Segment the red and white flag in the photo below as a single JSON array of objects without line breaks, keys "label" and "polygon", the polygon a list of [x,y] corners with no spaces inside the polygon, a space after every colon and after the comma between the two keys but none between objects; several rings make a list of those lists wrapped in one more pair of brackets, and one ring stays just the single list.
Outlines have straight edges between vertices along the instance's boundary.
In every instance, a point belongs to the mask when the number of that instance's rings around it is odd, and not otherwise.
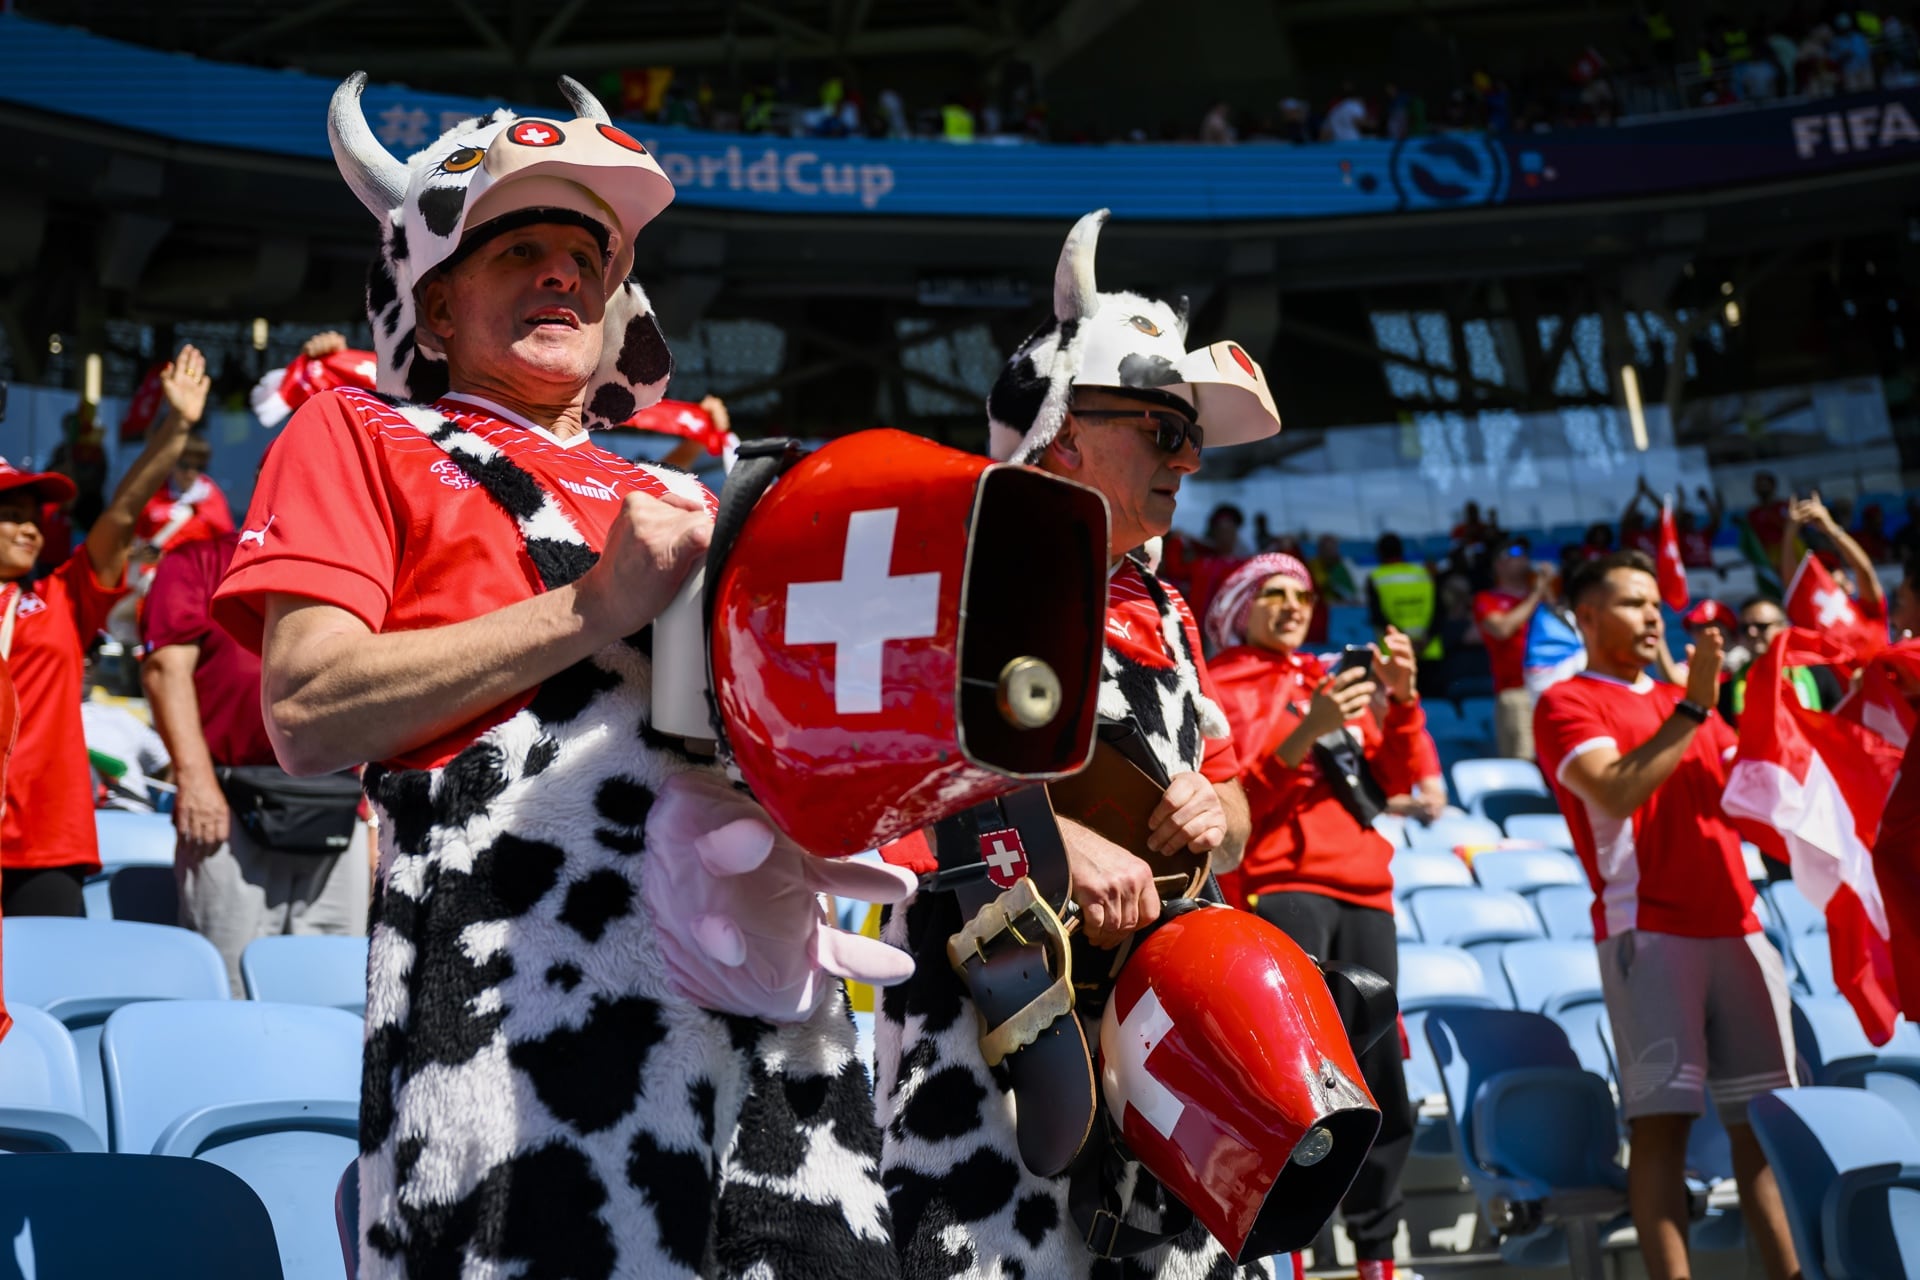
[{"label": "red and white flag", "polygon": [[255,385],[250,394],[250,404],[261,423],[270,429],[276,427],[308,400],[324,391],[344,387],[375,390],[378,360],[374,352],[347,348],[319,356],[297,355],[285,368],[267,373]]},{"label": "red and white flag", "polygon": [[1785,666],[1832,663],[1840,648],[1831,637],[1796,629],[1775,639],[1750,672],[1736,759],[1723,795],[1723,807],[1751,840],[1791,865],[1795,887],[1826,915],[1834,979],[1874,1044],[1887,1043],[1902,1005],[1893,952],[1897,946],[1920,953],[1920,932],[1892,929],[1875,874],[1872,850],[1893,778],[1887,754],[1870,748],[1857,724],[1802,707],[1784,679]]},{"label": "red and white flag", "polygon": [[1884,621],[1864,616],[1858,603],[1846,594],[1815,555],[1804,555],[1787,589],[1784,611],[1795,626],[1810,629],[1837,643],[1842,652],[1830,662],[1850,673],[1887,646],[1887,629]]},{"label": "red and white flag", "polygon": [[1662,601],[1676,612],[1685,610],[1689,602],[1689,589],[1672,499],[1670,495],[1663,503],[1659,527],[1656,568],[1658,585]]},{"label": "red and white flag", "polygon": [[664,399],[635,414],[620,425],[624,427],[674,436],[695,441],[711,456],[721,457],[731,464],[731,455],[738,449],[739,441],[734,433],[722,427],[701,404]]}]

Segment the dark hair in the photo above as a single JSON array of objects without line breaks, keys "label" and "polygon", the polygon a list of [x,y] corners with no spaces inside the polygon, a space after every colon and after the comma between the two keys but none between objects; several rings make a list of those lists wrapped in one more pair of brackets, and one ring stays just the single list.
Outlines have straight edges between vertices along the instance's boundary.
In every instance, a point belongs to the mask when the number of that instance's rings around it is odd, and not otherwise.
[{"label": "dark hair", "polygon": [[1397,533],[1385,532],[1378,537],[1375,548],[1378,559],[1383,563],[1397,561],[1404,558],[1404,543]]},{"label": "dark hair", "polygon": [[1744,599],[1737,608],[1737,614],[1743,614],[1750,608],[1756,605],[1763,604],[1771,605],[1777,608],[1781,608],[1780,602],[1768,596],[1760,594],[1754,594]]},{"label": "dark hair", "polygon": [[203,469],[212,456],[212,444],[206,436],[196,433],[188,435],[183,445],[179,460],[180,464]]},{"label": "dark hair", "polygon": [[1568,603],[1577,607],[1606,580],[1607,575],[1616,570],[1633,570],[1656,576],[1656,567],[1651,557],[1639,550],[1626,549],[1591,559],[1575,571],[1568,585]]},{"label": "dark hair", "polygon": [[1531,554],[1530,540],[1523,534],[1513,534],[1504,538],[1500,544],[1500,550],[1507,552],[1518,551],[1524,554]]},{"label": "dark hair", "polygon": [[1245,522],[1244,512],[1238,506],[1231,503],[1221,503],[1212,509],[1207,519],[1207,523],[1209,527],[1217,520],[1223,516],[1231,516],[1238,525],[1244,526]]}]

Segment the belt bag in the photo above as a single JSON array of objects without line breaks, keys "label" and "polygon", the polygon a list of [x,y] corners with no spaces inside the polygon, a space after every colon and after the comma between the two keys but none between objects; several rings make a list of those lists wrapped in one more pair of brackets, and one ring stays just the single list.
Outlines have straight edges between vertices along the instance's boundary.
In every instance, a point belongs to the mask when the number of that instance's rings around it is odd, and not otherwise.
[{"label": "belt bag", "polygon": [[1317,739],[1312,746],[1312,752],[1335,797],[1361,827],[1367,827],[1387,809],[1387,798],[1383,789],[1372,774],[1360,745],[1344,726]]},{"label": "belt bag", "polygon": [[360,781],[351,771],[315,777],[295,777],[274,766],[219,767],[215,772],[234,816],[255,843],[274,852],[323,856],[336,855],[348,850],[362,793]]}]

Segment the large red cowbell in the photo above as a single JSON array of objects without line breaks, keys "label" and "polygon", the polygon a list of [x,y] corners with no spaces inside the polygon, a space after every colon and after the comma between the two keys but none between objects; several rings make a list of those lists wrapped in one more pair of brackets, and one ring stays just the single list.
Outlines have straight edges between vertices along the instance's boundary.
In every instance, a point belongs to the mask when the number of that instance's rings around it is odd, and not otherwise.
[{"label": "large red cowbell", "polygon": [[[750,514],[715,583],[710,650],[714,693],[735,764],[755,796],[784,831],[810,852],[832,857],[871,849],[1017,786],[1072,774],[1092,756],[1106,604],[1107,509],[1099,493],[1030,468],[999,464],[898,431],[874,430],[840,438],[800,461],[775,483]],[[1059,710],[1040,728],[1020,728],[1002,711],[998,684],[1010,661],[1038,658],[1060,681]]]},{"label": "large red cowbell", "polygon": [[1102,1088],[1109,1110],[1132,1154],[1186,1206],[1237,1261],[1305,1248],[1339,1206],[1381,1124],[1326,981],[1312,959],[1281,931],[1249,912],[1209,905],[1176,917],[1149,933],[1126,963],[1103,1013],[1100,1037]]}]

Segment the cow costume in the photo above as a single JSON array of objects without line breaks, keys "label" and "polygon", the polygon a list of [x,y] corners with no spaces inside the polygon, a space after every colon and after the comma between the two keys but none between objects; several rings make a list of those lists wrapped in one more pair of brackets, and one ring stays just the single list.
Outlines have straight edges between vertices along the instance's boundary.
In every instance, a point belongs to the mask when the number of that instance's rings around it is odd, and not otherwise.
[{"label": "cow costume", "polygon": [[[1196,1222],[1164,1243],[1129,1257],[1095,1257],[1076,1222],[1070,1177],[1032,1172],[1008,1072],[989,1065],[980,1043],[985,1023],[949,958],[948,940],[964,923],[954,894],[923,891],[891,915],[883,935],[916,956],[913,979],[884,993],[878,1027],[877,1102],[884,1134],[883,1173],[907,1279],[1123,1276],[1206,1277],[1272,1275],[1263,1258],[1236,1265],[1233,1254]],[[1184,310],[1134,293],[1099,293],[1094,284],[1094,251],[1105,210],[1084,217],[1068,236],[1056,273],[1053,314],[1014,354],[990,393],[990,448],[995,457],[1036,463],[1062,428],[1076,384],[1174,397],[1196,411],[1210,443],[1233,444],[1273,434],[1279,423],[1257,366],[1230,342],[1188,353]],[[1132,632],[1152,631],[1139,647],[1118,644],[1110,612],[1098,709],[1105,720],[1132,719],[1164,775],[1201,771],[1207,742],[1227,735],[1226,721],[1202,689],[1195,623],[1183,602],[1136,559],[1117,565],[1112,600],[1129,599]],[[1161,1200],[1130,1193],[1142,1180],[1136,1163],[1119,1178],[1128,1223],[1151,1229],[1171,1220]],[[1076,1015],[1098,1036],[1098,1010],[1078,1007]]]},{"label": "cow costume", "polygon": [[[717,766],[651,729],[651,628],[543,681],[518,708],[442,759],[370,765],[365,786],[380,818],[382,848],[371,925],[360,1165],[361,1277],[889,1276],[898,1272],[878,1173],[879,1137],[841,986],[817,980],[818,956],[781,1022],[700,1007],[674,966],[700,950],[667,946],[688,928],[663,858],[688,873],[717,856],[741,868],[768,851],[737,848],[772,832]],[[614,425],[661,396],[672,364],[643,290],[627,279],[634,231],[670,200],[671,184],[583,88],[562,82],[578,118],[551,121],[499,111],[457,125],[403,166],[367,129],[356,75],[335,95],[329,130],[342,171],[384,229],[367,296],[383,392],[328,391],[301,408],[274,453],[310,447],[324,427],[382,477],[411,477],[412,492],[390,493],[396,564],[503,512],[518,537],[505,594],[525,599],[579,578],[597,559],[577,514],[633,491],[707,498],[692,478],[541,438],[480,398],[448,393],[447,364],[416,320],[414,291],[426,273],[456,255],[469,228],[565,221],[596,230],[609,259],[604,353],[584,398],[588,425]],[[296,517],[258,498],[225,597],[236,626],[257,568],[301,536]],[[867,868],[806,858],[802,874],[775,887],[812,905],[816,890],[898,897]],[[602,478],[551,479],[589,453]],[[292,502],[270,459],[262,484]],[[440,563],[438,581],[485,569]],[[709,989],[726,994],[725,968]]]}]

